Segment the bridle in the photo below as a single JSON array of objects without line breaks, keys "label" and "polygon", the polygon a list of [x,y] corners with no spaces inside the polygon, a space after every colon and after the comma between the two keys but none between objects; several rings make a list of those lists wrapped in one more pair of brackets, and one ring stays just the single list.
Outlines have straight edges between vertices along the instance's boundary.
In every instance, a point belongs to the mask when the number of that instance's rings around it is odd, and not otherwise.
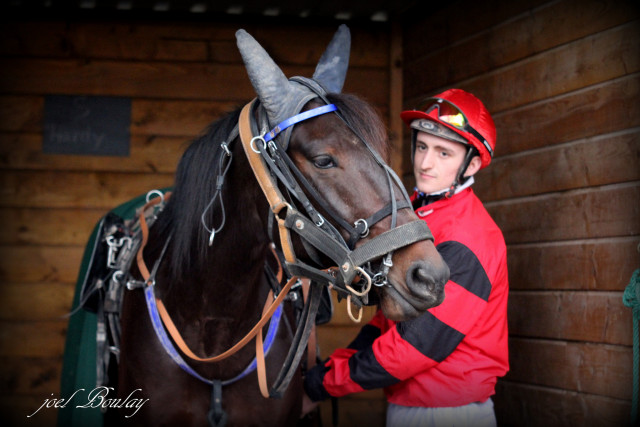
[{"label": "bridle", "polygon": [[[391,256],[395,250],[422,240],[434,240],[425,221],[416,220],[397,227],[397,212],[401,209],[411,209],[410,200],[399,178],[380,156],[330,102],[321,86],[313,80],[301,76],[290,79],[308,87],[315,98],[322,99],[326,105],[305,111],[283,121],[270,130],[258,131],[257,123],[250,118],[258,115],[256,100],[244,107],[239,120],[241,137],[245,153],[249,159],[254,173],[269,203],[272,212],[278,223],[281,247],[285,255],[286,265],[291,274],[309,278],[322,284],[331,285],[337,292],[353,300],[360,308],[372,284],[380,286],[388,285],[387,274],[392,265]],[[385,171],[391,202],[367,218],[358,219],[352,225],[333,210],[330,205],[314,188],[295,165],[286,151],[291,133],[281,135],[295,123],[329,113],[335,113],[366,147],[376,162]],[[291,240],[291,232],[299,235],[312,259],[315,249],[335,262],[336,268],[322,270],[302,262],[295,254]],[[390,230],[372,238],[355,248],[357,241],[367,237],[371,227],[388,216],[392,216]],[[346,242],[336,228],[320,214],[317,205],[339,226],[345,229],[350,238]],[[384,258],[378,271],[372,271],[371,261]],[[405,197],[399,201],[395,199],[394,181]],[[291,199],[284,199],[278,184],[282,184]],[[293,198],[302,206],[304,213],[297,209]],[[298,103],[299,108],[303,107],[309,99]],[[363,282],[358,290],[354,287]],[[275,142],[280,135],[283,140]],[[363,280],[355,280],[357,275]]]},{"label": "bridle", "polygon": [[[153,293],[155,274],[162,257],[158,258],[151,272],[144,264],[142,252],[146,243],[145,232],[138,254],[138,266],[144,280],[142,284],[154,329],[169,356],[184,370],[199,379],[214,386],[214,397],[223,382],[202,378],[184,362],[164,331],[163,324],[182,352],[190,358],[202,362],[217,362],[233,354],[256,336],[256,359],[251,366],[257,366],[260,388],[265,397],[280,396],[287,387],[296,370],[314,324],[322,286],[330,286],[340,294],[347,297],[349,314],[354,321],[362,319],[362,309],[372,285],[387,286],[387,273],[392,265],[391,256],[395,250],[423,240],[434,240],[425,222],[418,219],[397,227],[397,210],[411,208],[408,195],[399,179],[378,154],[327,99],[322,89],[314,80],[298,77],[293,79],[311,88],[313,95],[298,103],[300,111],[310,99],[321,98],[325,105],[296,114],[269,130],[262,110],[255,98],[242,109],[237,125],[228,136],[227,141],[234,141],[238,135],[253,172],[270,206],[271,216],[277,223],[280,244],[286,271],[292,276],[276,297],[270,292],[261,318],[252,330],[232,348],[220,355],[208,358],[197,357],[188,347],[173,324],[161,301]],[[358,219],[352,225],[334,211],[297,168],[286,152],[293,124],[328,113],[335,113],[357,136],[386,173],[391,202],[367,218]],[[299,277],[311,279],[311,287],[291,347],[279,374],[270,391],[266,386],[262,329],[278,309],[280,304]],[[225,216],[221,193],[232,158],[232,153],[227,142],[223,140],[214,195],[202,215],[203,225],[210,234],[209,243],[213,245],[216,233],[224,227]],[[301,239],[308,254],[313,259],[315,250],[335,262],[335,266],[323,269],[304,263],[296,254],[292,239],[292,232]],[[368,236],[370,227],[391,215],[391,229],[365,241],[356,247],[356,243]],[[214,206],[220,207],[222,220],[217,227],[209,227],[205,221],[205,212]],[[347,242],[334,225],[320,214],[320,209],[350,235]],[[402,191],[405,200],[395,200],[394,182]],[[360,308],[359,318],[355,318],[351,313],[351,303]],[[370,264],[383,258],[377,271]],[[145,223],[144,208],[140,218],[141,226]],[[280,188],[285,188],[286,198]]]}]

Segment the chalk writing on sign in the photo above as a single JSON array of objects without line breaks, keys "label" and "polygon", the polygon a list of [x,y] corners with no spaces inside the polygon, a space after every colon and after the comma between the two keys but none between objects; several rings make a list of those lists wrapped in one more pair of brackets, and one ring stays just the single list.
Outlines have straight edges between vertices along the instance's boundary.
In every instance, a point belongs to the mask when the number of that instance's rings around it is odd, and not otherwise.
[{"label": "chalk writing on sign", "polygon": [[113,156],[128,156],[130,147],[131,102],[130,98],[87,96],[52,95],[45,97],[43,135],[43,153],[50,154],[106,155]]}]

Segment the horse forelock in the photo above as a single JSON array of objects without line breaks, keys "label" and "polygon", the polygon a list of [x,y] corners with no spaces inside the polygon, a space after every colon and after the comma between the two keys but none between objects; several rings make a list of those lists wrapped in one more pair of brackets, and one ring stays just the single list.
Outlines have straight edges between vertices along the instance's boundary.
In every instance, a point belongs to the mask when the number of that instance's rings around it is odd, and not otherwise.
[{"label": "horse forelock", "polygon": [[391,147],[386,128],[377,110],[367,102],[355,95],[342,93],[340,94],[330,94],[327,96],[328,100],[336,105],[339,111],[356,132],[380,154],[385,161],[388,161]]}]

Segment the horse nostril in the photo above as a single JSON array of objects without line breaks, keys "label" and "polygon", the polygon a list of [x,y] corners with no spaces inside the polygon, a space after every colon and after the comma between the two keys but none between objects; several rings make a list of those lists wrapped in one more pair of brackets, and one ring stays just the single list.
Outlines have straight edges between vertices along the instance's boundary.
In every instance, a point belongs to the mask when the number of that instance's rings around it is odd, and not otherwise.
[{"label": "horse nostril", "polygon": [[426,285],[426,287],[429,292],[433,292],[433,281],[429,280],[429,277],[425,268],[420,265],[415,265],[411,270],[411,282],[416,286],[422,284]]},{"label": "horse nostril", "polygon": [[438,288],[440,284],[434,275],[432,267],[424,261],[416,261],[411,266],[407,272],[406,278],[406,282],[409,289],[416,296],[424,298],[434,298],[439,292]]}]

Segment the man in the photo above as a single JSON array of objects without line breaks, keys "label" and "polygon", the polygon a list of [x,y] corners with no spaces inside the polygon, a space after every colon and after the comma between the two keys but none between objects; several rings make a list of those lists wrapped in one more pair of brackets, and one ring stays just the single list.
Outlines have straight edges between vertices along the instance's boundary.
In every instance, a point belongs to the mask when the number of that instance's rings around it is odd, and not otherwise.
[{"label": "man", "polygon": [[[416,319],[396,323],[385,318],[379,311],[347,348],[335,350],[326,363],[310,370],[305,377],[305,391],[312,402],[373,388],[383,387],[388,401],[387,426],[496,426],[492,400],[497,379],[508,371],[507,324],[507,307],[508,285],[505,242],[501,232],[471,188],[476,172],[490,163],[495,145],[496,131],[492,118],[482,102],[471,94],[459,89],[450,89],[430,99],[421,110],[405,111],[400,115],[412,131],[412,157],[416,186],[412,199],[417,215],[429,224],[439,252],[450,267],[451,277],[445,288],[445,301]],[[305,397],[306,408],[310,407],[310,401]]]}]

